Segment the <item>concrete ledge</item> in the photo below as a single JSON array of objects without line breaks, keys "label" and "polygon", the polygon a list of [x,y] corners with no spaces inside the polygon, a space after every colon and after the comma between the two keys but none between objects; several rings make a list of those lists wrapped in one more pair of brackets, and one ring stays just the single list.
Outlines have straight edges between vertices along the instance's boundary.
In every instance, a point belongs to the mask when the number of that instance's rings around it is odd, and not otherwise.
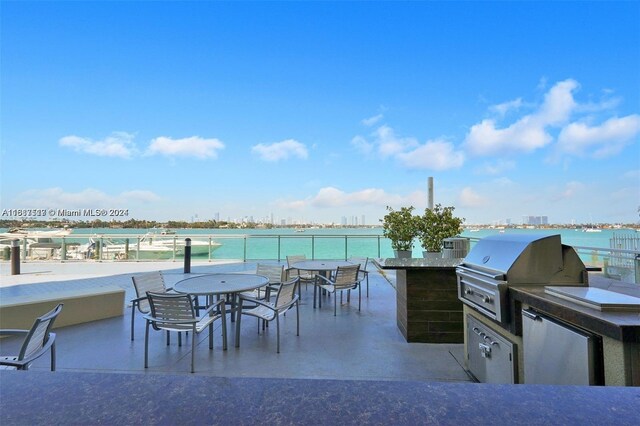
[{"label": "concrete ledge", "polygon": [[59,303],[64,303],[63,309],[55,323],[54,328],[83,323],[123,315],[125,291],[123,288],[111,286],[47,292],[38,294],[9,297],[3,298],[0,302],[0,329],[28,329],[32,326],[35,319],[54,308]]}]

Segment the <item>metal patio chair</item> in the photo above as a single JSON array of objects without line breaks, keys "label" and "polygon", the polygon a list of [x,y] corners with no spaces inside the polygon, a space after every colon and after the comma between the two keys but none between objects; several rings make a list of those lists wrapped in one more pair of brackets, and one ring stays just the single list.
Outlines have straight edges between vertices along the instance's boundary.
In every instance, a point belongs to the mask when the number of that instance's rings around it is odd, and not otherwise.
[{"label": "metal patio chair", "polygon": [[[223,350],[227,350],[226,316],[225,301],[222,299],[207,307],[201,316],[197,316],[193,298],[187,294],[172,294],[147,292],[150,309],[150,313],[143,316],[146,320],[145,339],[145,354],[144,367],[148,369],[148,350],[149,330],[150,326],[157,330],[175,331],[179,333],[192,331],[192,343],[191,372],[194,373],[195,353],[197,335],[208,328],[209,334],[209,349],[213,350],[213,324],[215,320],[221,319],[222,325]],[[179,335],[179,345],[182,343]]]},{"label": "metal patio chair", "polygon": [[[277,353],[280,353],[280,322],[279,317],[284,314],[295,305],[296,309],[296,318],[297,328],[296,335],[299,336],[299,295],[296,294],[296,289],[299,285],[300,281],[300,277],[295,277],[280,284],[274,302],[257,299],[241,295],[240,300],[241,305],[245,300],[255,304],[255,307],[248,309],[242,309],[241,314],[255,317],[267,322],[276,320],[277,336]],[[236,337],[236,346],[239,346],[239,333]],[[258,326],[258,334],[260,331],[260,326]]]},{"label": "metal patio chair", "polygon": [[163,275],[161,271],[151,272],[132,276],[132,281],[136,294],[136,298],[131,301],[131,340],[134,341],[134,332],[135,310],[137,309],[141,314],[146,315],[151,311],[147,297],[147,292],[162,293],[172,292],[172,288],[166,286]]},{"label": "metal patio chair", "polygon": [[366,280],[366,297],[369,298],[369,272],[367,269],[369,258],[367,257],[357,257],[353,256],[346,260],[355,264],[360,264],[360,268],[359,273],[361,276],[361,281]]},{"label": "metal patio chair", "polygon": [[[325,290],[330,293],[334,293],[334,316],[336,316],[337,310],[337,293],[340,292],[342,302],[342,292],[347,290],[347,302],[350,303],[350,291],[357,288],[359,293],[359,299],[358,310],[361,311],[361,288],[360,284],[362,279],[359,273],[360,263],[355,265],[338,267],[336,271],[328,278],[318,274],[316,278],[314,290],[314,309],[316,305],[316,288],[321,294],[321,290]],[[319,302],[319,308],[321,308],[322,298],[320,294],[318,298]]]},{"label": "metal patio chair", "polygon": [[276,292],[282,282],[285,281],[285,270],[283,265],[257,263],[255,274],[267,277],[269,280],[268,284],[264,286],[249,292],[243,292],[242,295],[262,300],[270,298],[271,294]]},{"label": "metal patio chair", "polygon": [[[287,264],[286,274],[286,278],[289,279],[296,277],[300,277],[300,283],[304,283],[306,289],[308,284],[315,282],[315,274],[319,272],[315,271],[302,271],[291,267],[294,263],[307,260],[306,255],[290,255],[286,256]],[[299,296],[301,298],[300,285],[298,289]]]},{"label": "metal patio chair", "polygon": [[37,318],[30,330],[8,329],[0,330],[0,336],[17,335],[26,335],[18,356],[0,356],[0,369],[7,369],[28,370],[32,362],[50,350],[51,360],[51,371],[55,371],[56,368],[55,333],[50,331],[55,320],[62,310],[63,304],[61,303],[56,306],[53,310]]}]

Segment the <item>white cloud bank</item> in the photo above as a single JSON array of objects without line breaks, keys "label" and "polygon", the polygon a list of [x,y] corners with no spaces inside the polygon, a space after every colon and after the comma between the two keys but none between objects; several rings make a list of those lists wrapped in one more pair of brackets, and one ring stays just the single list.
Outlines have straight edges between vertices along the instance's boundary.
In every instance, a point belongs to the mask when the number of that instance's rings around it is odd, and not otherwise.
[{"label": "white cloud bank", "polygon": [[147,150],[147,155],[155,155],[157,154],[169,157],[194,157],[200,159],[205,159],[209,158],[214,159],[218,158],[218,152],[225,148],[224,143],[215,138],[202,138],[198,136],[187,137],[189,138],[175,139],[167,137],[159,137],[152,140]]},{"label": "white cloud bank", "polygon": [[[495,119],[486,119],[472,126],[464,141],[465,148],[472,154],[480,156],[519,152],[528,153],[552,143],[553,138],[545,129],[550,126],[558,126],[566,122],[570,118],[571,112],[576,108],[576,103],[573,97],[573,93],[579,86],[576,81],[570,79],[558,83],[552,87],[546,95],[543,103],[538,110],[531,114],[524,116],[506,128],[498,128]],[[501,104],[509,106],[522,104],[518,100]],[[500,105],[493,108],[499,111],[509,109]]]},{"label": "white cloud bank", "polygon": [[305,145],[293,139],[289,139],[271,144],[259,144],[252,147],[251,152],[263,160],[270,162],[275,162],[292,158],[307,159],[308,157],[308,151]]},{"label": "white cloud bank", "polygon": [[137,151],[133,142],[134,135],[124,132],[113,132],[111,135],[101,140],[94,141],[94,140],[73,135],[62,137],[59,141],[59,146],[68,147],[78,152],[107,157],[118,157],[128,159],[132,157]]},{"label": "white cloud bank", "polygon": [[[568,79],[557,83],[545,95],[544,100],[532,113],[522,116],[511,124],[500,127],[495,119],[485,119],[471,127],[465,138],[463,145],[468,153],[475,156],[493,156],[532,152],[548,146],[552,146],[555,138],[550,131],[555,130],[558,134],[551,158],[556,161],[561,155],[588,156],[595,158],[603,158],[619,154],[624,147],[634,142],[640,132],[640,115],[635,114],[622,117],[607,118],[601,125],[589,125],[597,118],[592,116],[582,117],[582,121],[572,121],[572,116],[576,116],[606,112],[616,107],[621,101],[617,98],[607,98],[599,102],[577,103],[573,94],[580,88],[578,81]],[[507,112],[520,109],[524,104],[520,97],[515,100],[506,102],[490,107],[489,110],[503,118]]]},{"label": "white cloud bank", "polygon": [[635,114],[620,118],[615,117],[607,120],[599,126],[590,126],[585,123],[572,123],[561,130],[558,139],[558,150],[561,152],[578,156],[582,156],[589,155],[595,158],[605,158],[619,153],[627,145],[633,142],[634,138],[640,133],[640,115]]},{"label": "white cloud bank", "polygon": [[401,137],[396,134],[393,128],[387,125],[382,125],[370,134],[371,142],[361,135],[355,136],[350,143],[360,152],[364,154],[376,153],[382,158],[392,158],[408,169],[426,169],[440,171],[462,167],[465,157],[463,152],[455,148],[454,144],[443,139],[430,140],[422,144],[414,137]]},{"label": "white cloud bank", "polygon": [[134,204],[142,203],[143,204],[153,203],[161,199],[158,195],[150,191],[144,190],[132,190],[113,195],[108,194],[100,190],[92,188],[87,188],[77,192],[67,192],[58,187],[42,189],[34,189],[23,192],[17,196],[15,201],[17,205],[28,207],[37,206],[45,206],[42,208],[61,208],[68,209],[91,208],[127,208]]},{"label": "white cloud bank", "polygon": [[318,190],[317,194],[303,200],[281,201],[278,203],[280,207],[290,210],[295,210],[299,211],[307,208],[320,209],[329,209],[338,207],[343,208],[348,207],[356,210],[368,206],[378,207],[383,208],[388,205],[394,206],[411,205],[415,205],[426,199],[426,195],[422,192],[418,191],[404,196],[387,192],[383,189],[377,188],[368,188],[353,192],[346,192],[335,187],[325,187]]}]

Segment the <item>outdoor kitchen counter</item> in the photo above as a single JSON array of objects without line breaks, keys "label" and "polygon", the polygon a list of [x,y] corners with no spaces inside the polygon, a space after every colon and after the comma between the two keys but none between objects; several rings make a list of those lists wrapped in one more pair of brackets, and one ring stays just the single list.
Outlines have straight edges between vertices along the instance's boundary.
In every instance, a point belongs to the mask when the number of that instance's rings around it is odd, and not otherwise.
[{"label": "outdoor kitchen counter", "polygon": [[[557,318],[599,334],[619,341],[626,342],[640,343],[640,313],[628,311],[601,311],[591,308],[545,293],[544,287],[531,286],[525,287],[509,287],[512,299],[517,304],[525,304],[545,312]],[[517,329],[516,334],[521,335],[521,330]],[[513,309],[518,312],[518,305]]]},{"label": "outdoor kitchen counter", "polygon": [[[509,310],[516,315],[516,334],[522,336],[522,322],[519,317],[523,308],[530,307],[553,317],[601,336],[604,368],[605,384],[609,386],[640,386],[640,313],[625,311],[600,311],[545,293],[544,287],[519,287],[515,286],[509,288],[512,304]],[[590,286],[612,290],[625,284],[602,285],[607,284],[601,277],[589,275]],[[620,289],[627,294],[632,295],[639,289],[632,289],[628,287]]]},{"label": "outdoor kitchen counter", "polygon": [[374,260],[375,264],[384,270],[396,270],[397,325],[407,342],[434,343],[463,343],[464,339],[463,316],[462,302],[458,299],[457,288],[457,278],[455,268],[461,263],[463,259],[432,259],[416,258],[402,259],[391,258]]},{"label": "outdoor kitchen counter", "polygon": [[640,388],[525,385],[494,385],[466,383],[410,382],[386,380],[356,381],[352,380],[246,378],[230,378],[199,375],[149,374],[115,374],[80,372],[51,372],[34,370],[25,372],[0,372],[0,424],[8,425],[69,424],[182,424],[298,424],[383,425],[448,424],[478,425],[490,423],[514,425],[637,425],[640,402]]}]

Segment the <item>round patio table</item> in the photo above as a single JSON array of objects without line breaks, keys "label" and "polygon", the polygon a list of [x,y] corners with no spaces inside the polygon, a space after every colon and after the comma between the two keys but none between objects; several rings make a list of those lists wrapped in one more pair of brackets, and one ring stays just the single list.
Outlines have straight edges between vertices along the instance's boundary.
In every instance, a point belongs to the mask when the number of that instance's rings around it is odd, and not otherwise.
[{"label": "round patio table", "polygon": [[[317,271],[321,275],[326,277],[333,271],[337,270],[338,267],[351,266],[355,264],[349,261],[337,260],[304,260],[292,264],[290,268],[306,271]],[[314,284],[313,291],[314,291],[313,304],[314,310],[316,306],[316,287]],[[318,290],[318,297],[320,297],[320,293]]]},{"label": "round patio table", "polygon": [[336,260],[306,260],[302,261],[296,262],[291,265],[291,268],[296,269],[307,271],[315,271],[324,272],[336,270],[338,267],[355,265],[353,263],[348,261]]},{"label": "round patio table", "polygon": [[[231,319],[233,322],[237,312],[238,319],[241,314],[241,308],[235,309],[238,305],[237,301],[239,293],[253,290],[268,284],[269,280],[267,277],[255,274],[237,273],[218,273],[214,274],[206,274],[193,277],[187,278],[176,283],[173,287],[174,291],[182,293],[186,293],[196,296],[206,296],[208,305],[213,302],[213,297],[228,294],[231,296]],[[240,321],[237,321],[236,338],[236,347],[239,347],[239,327]]]},{"label": "round patio table", "polygon": [[214,274],[206,274],[187,278],[176,283],[173,287],[175,291],[195,295],[212,296],[226,294],[236,294],[241,292],[250,291],[263,286],[267,285],[269,281],[267,277],[261,275],[241,273],[218,273]]}]

